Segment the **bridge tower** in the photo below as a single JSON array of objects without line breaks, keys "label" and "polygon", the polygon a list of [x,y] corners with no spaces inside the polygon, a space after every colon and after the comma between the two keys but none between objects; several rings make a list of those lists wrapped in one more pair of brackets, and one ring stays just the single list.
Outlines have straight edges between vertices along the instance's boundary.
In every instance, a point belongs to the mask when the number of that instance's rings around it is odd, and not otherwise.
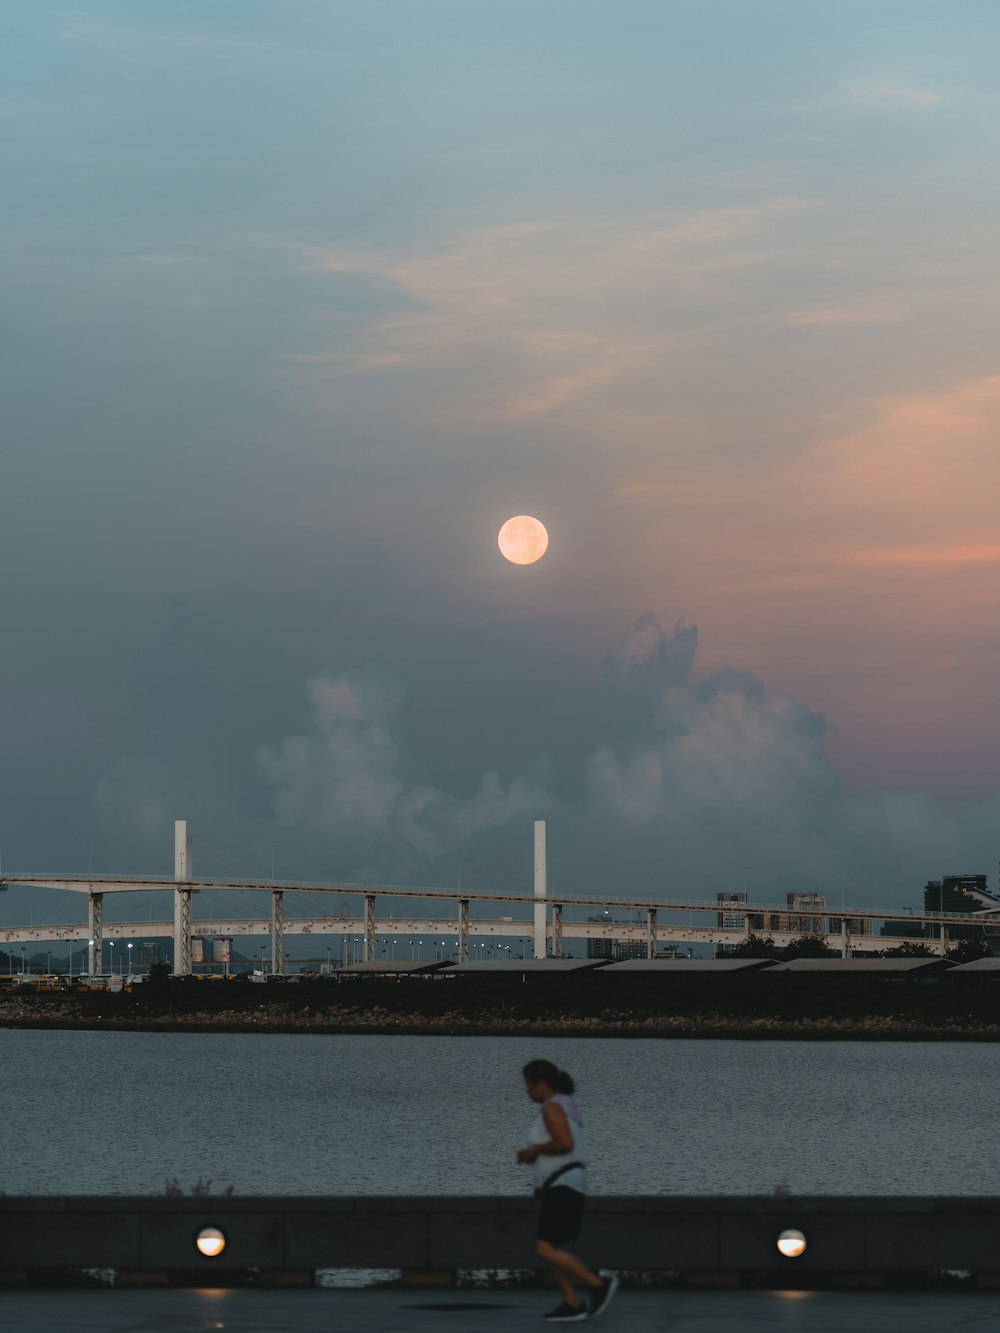
[{"label": "bridge tower", "polygon": [[192,970],[192,891],[190,885],[192,870],[191,837],[188,822],[184,820],[175,820],[175,859],[174,876],[178,884],[174,894],[174,955],[173,970],[176,975],[189,975]]},{"label": "bridge tower", "polygon": [[533,951],[535,959],[545,958],[547,953],[546,926],[547,856],[547,826],[545,820],[535,820],[534,825],[534,896]]}]

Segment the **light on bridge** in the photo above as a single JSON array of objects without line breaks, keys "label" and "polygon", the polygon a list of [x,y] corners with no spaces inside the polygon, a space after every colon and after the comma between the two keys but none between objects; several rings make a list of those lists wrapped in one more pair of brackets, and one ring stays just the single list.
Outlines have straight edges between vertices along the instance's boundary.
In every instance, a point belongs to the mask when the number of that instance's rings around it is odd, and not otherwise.
[{"label": "light on bridge", "polygon": [[801,1256],[807,1248],[807,1241],[803,1232],[796,1229],[785,1229],[779,1236],[776,1242],[779,1253],[788,1258],[796,1258]]},{"label": "light on bridge", "polygon": [[215,1227],[205,1227],[198,1232],[195,1240],[195,1244],[200,1253],[206,1257],[213,1258],[221,1254],[226,1246],[226,1238],[223,1232]]}]

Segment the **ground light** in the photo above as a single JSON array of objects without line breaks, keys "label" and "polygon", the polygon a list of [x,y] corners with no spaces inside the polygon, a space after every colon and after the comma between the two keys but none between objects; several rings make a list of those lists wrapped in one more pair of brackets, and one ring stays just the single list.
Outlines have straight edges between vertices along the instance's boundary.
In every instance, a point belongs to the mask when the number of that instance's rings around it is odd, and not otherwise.
[{"label": "ground light", "polygon": [[205,1227],[198,1232],[195,1239],[195,1244],[200,1253],[206,1257],[213,1258],[221,1254],[226,1246],[226,1238],[223,1232],[215,1227]]},{"label": "ground light", "polygon": [[796,1258],[801,1256],[807,1248],[807,1240],[802,1231],[795,1229],[785,1229],[779,1236],[776,1242],[779,1253],[788,1258]]}]

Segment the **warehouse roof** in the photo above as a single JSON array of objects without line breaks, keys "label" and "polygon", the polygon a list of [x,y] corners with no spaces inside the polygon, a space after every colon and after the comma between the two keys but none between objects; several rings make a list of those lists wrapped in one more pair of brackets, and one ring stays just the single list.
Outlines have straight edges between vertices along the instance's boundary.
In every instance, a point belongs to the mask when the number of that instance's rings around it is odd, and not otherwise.
[{"label": "warehouse roof", "polygon": [[554,958],[521,960],[507,959],[500,961],[478,961],[457,965],[451,968],[451,972],[476,975],[505,973],[558,974],[602,967],[606,961],[601,959]]},{"label": "warehouse roof", "polygon": [[963,964],[956,964],[952,970],[955,974],[970,973],[994,973],[1000,976],[1000,958],[991,956],[977,959]]},{"label": "warehouse roof", "polygon": [[436,972],[449,965],[447,961],[429,960],[375,960],[353,963],[339,969],[335,975],[405,975]]},{"label": "warehouse roof", "polygon": [[952,965],[944,958],[932,956],[917,957],[837,958],[801,958],[777,964],[767,970],[767,975],[790,972],[866,973],[872,974],[885,973],[914,973],[922,971],[940,971]]},{"label": "warehouse roof", "polygon": [[665,959],[631,959],[613,963],[602,969],[602,973],[636,972],[670,974],[695,973],[720,973],[757,970],[772,965],[772,960],[755,958],[669,958]]}]

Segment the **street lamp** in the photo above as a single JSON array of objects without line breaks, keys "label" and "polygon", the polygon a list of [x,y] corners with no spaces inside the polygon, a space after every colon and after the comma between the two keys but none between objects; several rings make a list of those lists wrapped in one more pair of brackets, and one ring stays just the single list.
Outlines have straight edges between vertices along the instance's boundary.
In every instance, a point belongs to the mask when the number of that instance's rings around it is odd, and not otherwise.
[{"label": "street lamp", "polygon": [[787,1258],[796,1258],[801,1256],[807,1248],[807,1238],[800,1229],[786,1229],[781,1232],[776,1241],[776,1245],[780,1253]]},{"label": "street lamp", "polygon": [[114,957],[113,953],[114,945],[114,940],[109,940],[109,974],[114,975]]},{"label": "street lamp", "polygon": [[26,967],[26,946],[22,945],[21,947],[22,957],[22,967],[21,972],[22,976],[25,975]]},{"label": "street lamp", "polygon": [[132,971],[131,958],[131,951],[133,947],[133,942],[129,941],[127,945],[128,952],[127,956],[128,964],[128,979],[131,980]]},{"label": "street lamp", "polygon": [[198,1232],[195,1241],[196,1247],[201,1254],[209,1258],[216,1258],[225,1248],[227,1243],[225,1234],[219,1229],[214,1227],[205,1227]]}]

